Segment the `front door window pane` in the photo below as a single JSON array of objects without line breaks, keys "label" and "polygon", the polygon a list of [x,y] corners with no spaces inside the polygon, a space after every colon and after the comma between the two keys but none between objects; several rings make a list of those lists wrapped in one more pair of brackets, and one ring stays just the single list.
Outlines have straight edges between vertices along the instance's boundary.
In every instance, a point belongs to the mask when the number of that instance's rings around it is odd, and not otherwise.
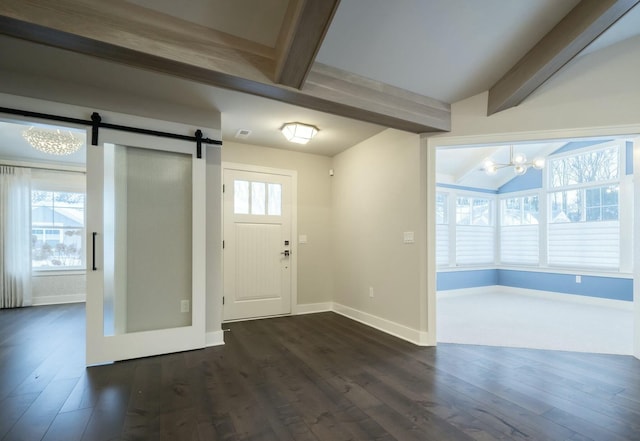
[{"label": "front door window pane", "polygon": [[282,209],[282,189],[281,184],[268,184],[268,215],[280,216]]},{"label": "front door window pane", "polygon": [[259,182],[251,182],[251,214],[256,215],[264,215],[266,212],[266,187],[265,183]]},{"label": "front door window pane", "polygon": [[249,214],[249,181],[236,180],[234,183],[234,214]]}]

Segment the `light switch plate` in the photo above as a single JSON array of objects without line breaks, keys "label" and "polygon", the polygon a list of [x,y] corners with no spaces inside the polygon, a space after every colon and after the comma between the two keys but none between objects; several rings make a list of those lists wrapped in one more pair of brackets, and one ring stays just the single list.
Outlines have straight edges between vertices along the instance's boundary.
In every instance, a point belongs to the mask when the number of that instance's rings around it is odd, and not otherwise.
[{"label": "light switch plate", "polygon": [[414,237],[414,232],[405,232],[403,233],[404,243],[407,244],[413,243],[415,242]]},{"label": "light switch plate", "polygon": [[299,235],[299,241],[297,241],[301,244],[307,243],[307,235]]}]

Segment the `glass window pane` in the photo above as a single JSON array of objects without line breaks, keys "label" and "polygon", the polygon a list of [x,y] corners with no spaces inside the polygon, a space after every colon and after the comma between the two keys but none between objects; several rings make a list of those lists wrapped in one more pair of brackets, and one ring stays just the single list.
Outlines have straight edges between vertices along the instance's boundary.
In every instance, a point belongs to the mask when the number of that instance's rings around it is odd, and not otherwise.
[{"label": "glass window pane", "polygon": [[603,207],[602,208],[602,220],[606,221],[609,220],[618,220],[619,213],[618,210],[618,206],[605,206]]},{"label": "glass window pane", "polygon": [[259,182],[251,182],[251,214],[258,215],[265,215],[266,203],[266,187],[265,183]]},{"label": "glass window pane", "polygon": [[585,193],[586,195],[586,207],[599,207],[601,204],[601,188],[592,188],[590,189],[586,189]]},{"label": "glass window pane", "polygon": [[552,204],[552,211],[553,215],[552,222],[578,222],[583,220],[583,205],[582,201],[584,194],[582,190],[570,190],[554,193],[556,199]]},{"label": "glass window pane", "polygon": [[538,196],[528,196],[523,198],[523,224],[530,225],[535,225],[539,223],[539,200]]},{"label": "glass window pane", "polygon": [[273,184],[269,183],[268,186],[268,198],[267,196],[268,204],[268,215],[280,216],[282,211],[282,189],[281,184]]},{"label": "glass window pane", "polygon": [[249,214],[249,181],[234,180],[234,214]]},{"label": "glass window pane", "polygon": [[519,225],[522,223],[521,198],[509,198],[502,201],[502,216],[501,221],[502,225],[508,226],[515,225]]},{"label": "glass window pane", "polygon": [[602,188],[602,205],[611,205],[618,206],[618,186],[611,186]]},{"label": "glass window pane", "polygon": [[471,199],[464,197],[458,197],[456,201],[456,223],[459,225],[471,225]]},{"label": "glass window pane", "polygon": [[601,208],[599,207],[592,207],[586,209],[586,221],[597,221],[601,220]]},{"label": "glass window pane", "polygon": [[69,192],[32,191],[32,267],[39,269],[74,269],[83,267],[84,208],[85,198],[85,193]]},{"label": "glass window pane", "polygon": [[619,178],[619,150],[618,145],[604,149],[592,151],[556,159],[552,160],[550,164],[551,184],[554,187],[558,187],[603,181],[613,180]]},{"label": "glass window pane", "polygon": [[472,224],[486,226],[491,225],[491,202],[487,199],[472,199]]}]

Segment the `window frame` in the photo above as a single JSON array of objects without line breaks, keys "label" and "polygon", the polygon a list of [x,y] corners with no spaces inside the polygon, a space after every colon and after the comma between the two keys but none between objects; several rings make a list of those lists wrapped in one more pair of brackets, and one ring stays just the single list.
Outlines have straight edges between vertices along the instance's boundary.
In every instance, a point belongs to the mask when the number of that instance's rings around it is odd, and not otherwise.
[{"label": "window frame", "polygon": [[69,227],[49,225],[35,226],[31,220],[31,230],[38,229],[42,230],[44,235],[46,230],[52,229],[61,230],[81,230],[80,237],[81,254],[81,265],[68,267],[37,267],[33,266],[33,258],[31,269],[33,276],[64,275],[85,274],[87,269],[86,242],[86,207],[87,203],[86,198],[86,185],[85,172],[81,171],[44,169],[32,168],[32,179],[31,192],[40,191],[46,192],[71,193],[80,193],[84,195],[83,218],[83,223],[82,227]]},{"label": "window frame", "polygon": [[[545,167],[543,178],[543,191],[546,207],[545,227],[544,248],[544,265],[539,265],[543,268],[558,270],[574,270],[578,267],[587,272],[609,274],[622,273],[624,258],[622,248],[623,225],[626,221],[621,207],[621,202],[625,193],[626,169],[627,154],[626,149],[627,138],[621,137],[610,141],[572,150],[547,157],[548,167]],[[602,222],[618,222],[618,235],[620,242],[618,249],[618,262],[616,267],[602,266],[574,266],[556,263],[551,263],[554,259],[550,251],[551,245],[550,241],[551,231],[554,225],[569,224],[575,224],[577,228],[585,227],[589,224],[594,224]],[[609,149],[613,147],[617,148],[617,178],[563,185],[554,187],[551,169],[551,161],[585,154],[596,151]],[[590,189],[612,187],[617,187],[618,196],[617,205],[617,219],[597,220],[587,220],[586,192]],[[554,222],[553,194],[566,191],[579,191],[583,193],[581,205],[581,220],[564,222]]]}]

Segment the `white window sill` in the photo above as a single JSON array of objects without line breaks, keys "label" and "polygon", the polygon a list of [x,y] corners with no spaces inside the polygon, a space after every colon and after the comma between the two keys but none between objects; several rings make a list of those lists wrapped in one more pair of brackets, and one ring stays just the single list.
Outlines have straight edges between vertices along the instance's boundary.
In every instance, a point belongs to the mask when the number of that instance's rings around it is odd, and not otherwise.
[{"label": "white window sill", "polygon": [[56,269],[46,270],[40,269],[38,270],[32,270],[32,277],[39,277],[62,276],[66,276],[85,275],[87,270],[83,269],[76,269],[62,270]]}]

